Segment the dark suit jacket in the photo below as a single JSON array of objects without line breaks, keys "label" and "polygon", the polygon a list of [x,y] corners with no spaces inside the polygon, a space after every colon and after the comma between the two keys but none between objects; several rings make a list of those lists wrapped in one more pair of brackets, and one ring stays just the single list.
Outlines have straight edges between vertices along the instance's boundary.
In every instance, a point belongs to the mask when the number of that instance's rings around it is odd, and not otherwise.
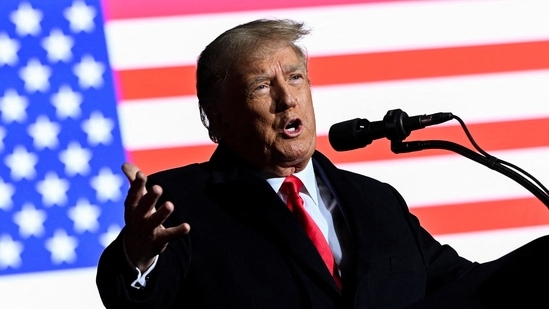
[{"label": "dark suit jacket", "polygon": [[274,308],[279,309],[302,308],[403,308],[474,271],[479,265],[461,258],[451,247],[437,243],[420,225],[396,190],[388,185],[367,177],[338,169],[317,151],[313,157],[315,171],[332,190],[339,202],[339,208],[333,214],[337,233],[342,245],[343,257],[340,267],[342,273],[343,291],[339,291],[310,240],[279,197],[259,174],[220,145],[209,162],[164,171],[149,176],[148,185],[158,184],[164,188],[163,200],[171,200],[175,205],[175,211],[164,225],[171,226],[184,222],[190,222],[191,232],[185,237],[172,241],[161,255],[145,289],[139,291],[129,286],[137,274],[127,265],[120,237],[105,250],[98,265],[97,282],[101,297],[107,308]]}]

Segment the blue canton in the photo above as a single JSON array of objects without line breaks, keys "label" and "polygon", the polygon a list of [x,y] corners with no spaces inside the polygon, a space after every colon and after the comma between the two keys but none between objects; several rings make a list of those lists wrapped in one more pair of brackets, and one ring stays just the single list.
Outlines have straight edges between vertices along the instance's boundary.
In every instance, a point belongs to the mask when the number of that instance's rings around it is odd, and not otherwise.
[{"label": "blue canton", "polygon": [[100,2],[88,0],[24,1],[2,0],[0,6],[0,275],[89,267],[95,266],[102,251],[121,229],[123,214],[123,201],[127,188],[127,182],[120,170],[125,154],[120,135],[112,73],[109,64]]}]

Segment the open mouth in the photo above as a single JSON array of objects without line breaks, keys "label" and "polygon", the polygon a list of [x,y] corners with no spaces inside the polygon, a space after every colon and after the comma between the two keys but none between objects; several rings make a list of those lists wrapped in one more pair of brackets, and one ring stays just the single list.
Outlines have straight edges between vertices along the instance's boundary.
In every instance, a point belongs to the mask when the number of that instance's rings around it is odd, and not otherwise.
[{"label": "open mouth", "polygon": [[302,128],[302,124],[301,120],[297,119],[293,119],[289,121],[288,122],[284,128],[284,133],[285,133],[290,136],[294,136],[300,132]]}]

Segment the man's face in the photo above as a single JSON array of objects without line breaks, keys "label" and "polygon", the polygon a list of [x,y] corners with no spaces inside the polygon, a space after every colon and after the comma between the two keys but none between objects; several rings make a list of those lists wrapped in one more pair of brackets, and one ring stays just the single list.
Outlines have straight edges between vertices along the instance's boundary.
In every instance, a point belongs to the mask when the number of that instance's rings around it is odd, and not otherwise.
[{"label": "man's face", "polygon": [[284,176],[303,169],[316,148],[316,127],[310,87],[306,65],[291,47],[279,47],[277,48],[264,48],[249,57],[238,62],[230,74],[226,83],[224,100],[214,118],[222,141],[240,155],[264,171],[279,176]]}]

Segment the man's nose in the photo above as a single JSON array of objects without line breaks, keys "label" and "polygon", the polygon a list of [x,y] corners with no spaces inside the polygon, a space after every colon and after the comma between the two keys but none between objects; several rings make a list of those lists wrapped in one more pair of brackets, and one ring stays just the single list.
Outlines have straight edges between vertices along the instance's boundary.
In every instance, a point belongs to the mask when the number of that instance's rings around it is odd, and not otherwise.
[{"label": "man's nose", "polygon": [[277,105],[278,109],[284,110],[296,106],[298,102],[297,97],[295,91],[291,86],[286,83],[280,83],[276,90],[276,95]]}]

